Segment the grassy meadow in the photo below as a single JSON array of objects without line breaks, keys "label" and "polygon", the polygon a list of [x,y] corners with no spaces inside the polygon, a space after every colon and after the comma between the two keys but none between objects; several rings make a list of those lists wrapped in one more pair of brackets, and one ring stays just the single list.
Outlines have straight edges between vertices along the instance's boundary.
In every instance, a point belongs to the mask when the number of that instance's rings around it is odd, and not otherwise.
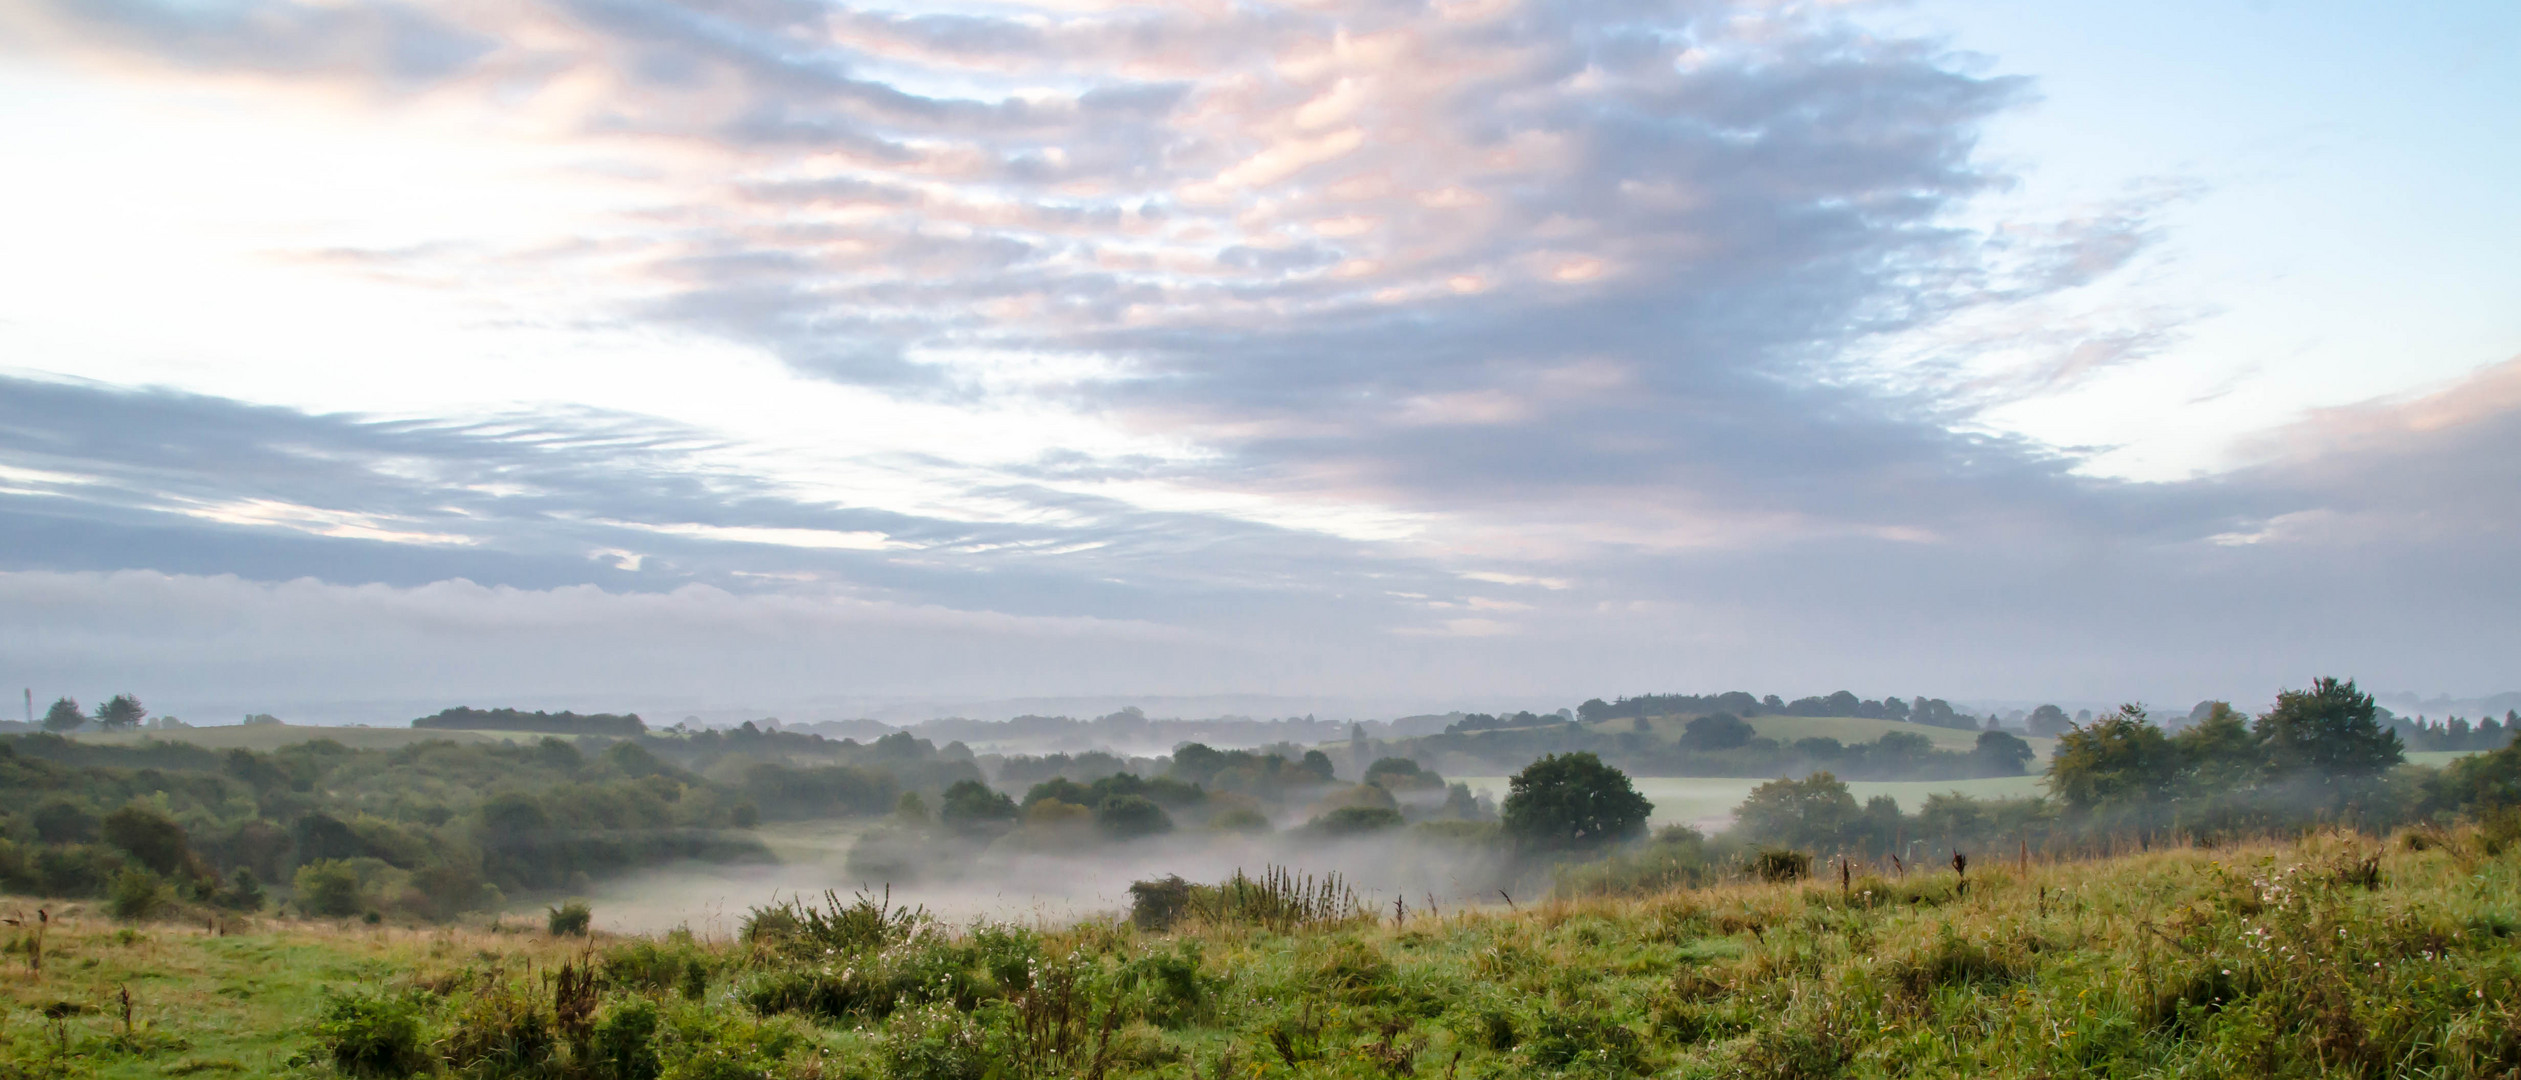
[{"label": "grassy meadow", "polygon": [[864,903],[757,916],[742,940],[552,936],[535,926],[425,928],[273,919],[117,924],[78,904],[57,908],[34,971],[28,927],[15,925],[0,988],[0,1077],[427,1075],[686,1078],[1295,1077],[2512,1076],[2521,1062],[2521,849],[2470,828],[2157,851],[2088,862],[1988,862],[1938,873],[1774,883],[1745,880],[1641,897],[1367,914],[1332,908],[1219,907],[1158,933],[1115,917],[1062,926],[944,926]]}]

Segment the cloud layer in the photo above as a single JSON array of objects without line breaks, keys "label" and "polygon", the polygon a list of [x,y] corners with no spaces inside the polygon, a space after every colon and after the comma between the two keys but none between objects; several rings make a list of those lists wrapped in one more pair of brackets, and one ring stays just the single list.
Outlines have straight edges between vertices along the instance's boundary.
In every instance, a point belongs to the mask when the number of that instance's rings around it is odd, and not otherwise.
[{"label": "cloud layer", "polygon": [[[810,455],[718,421],[506,398],[492,379],[460,415],[391,418],[99,384],[35,355],[0,390],[0,578],[46,673],[98,672],[101,636],[37,631],[164,606],[117,654],[162,659],[207,625],[176,614],[226,605],[266,613],[233,660],[414,633],[455,684],[524,693],[537,655],[555,687],[766,682],[805,695],[838,678],[967,693],[1248,690],[1488,694],[1869,681],[1870,693],[2241,692],[2322,669],[2460,690],[2500,687],[2516,633],[2482,596],[2511,595],[2513,364],[2437,398],[2343,409],[2261,437],[2254,465],[2190,482],[2133,485],[2079,474],[2091,452],[1982,433],[1980,412],[2089,378],[2178,334],[2179,312],[2055,317],[2146,248],[2176,185],[2070,220],[1962,227],[1973,201],[2007,180],[1974,154],[1980,127],[2033,90],[1935,42],[1870,33],[1831,5],[1460,2],[956,7],[640,1],[426,4],[24,4],[0,19],[0,46],[94,80],[201,89],[256,108],[308,105],[387,131],[453,132],[487,154],[531,147],[535,184],[590,193],[556,219],[484,214],[410,236],[377,226],[291,232],[257,257],[434,297],[490,326],[695,340],[776,358],[799,391],[977,418],[1050,414],[1091,440],[1018,432],[987,450],[934,436]],[[327,694],[393,677],[332,657]],[[797,626],[767,653],[734,628]],[[818,649],[868,661],[817,670]]]}]

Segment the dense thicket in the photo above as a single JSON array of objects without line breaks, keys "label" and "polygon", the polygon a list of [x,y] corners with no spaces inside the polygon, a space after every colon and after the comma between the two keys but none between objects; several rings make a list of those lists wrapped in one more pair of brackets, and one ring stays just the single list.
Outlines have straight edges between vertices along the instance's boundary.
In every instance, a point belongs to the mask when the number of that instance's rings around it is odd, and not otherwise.
[{"label": "dense thicket", "polygon": [[[431,741],[391,750],[358,750],[323,738],[264,752],[152,740],[132,746],[85,742],[48,733],[0,738],[0,890],[61,896],[130,896],[139,908],[186,900],[237,908],[259,904],[266,885],[282,885],[304,910],[346,915],[370,910],[438,918],[497,903],[506,893],[571,891],[607,875],[676,860],[759,861],[771,856],[746,830],[761,821],[884,814],[907,792],[940,790],[982,779],[968,752],[958,755],[900,734],[866,744],[747,727],[670,737],[544,739],[530,743]],[[563,714],[548,718],[562,726],[630,719]]]}]

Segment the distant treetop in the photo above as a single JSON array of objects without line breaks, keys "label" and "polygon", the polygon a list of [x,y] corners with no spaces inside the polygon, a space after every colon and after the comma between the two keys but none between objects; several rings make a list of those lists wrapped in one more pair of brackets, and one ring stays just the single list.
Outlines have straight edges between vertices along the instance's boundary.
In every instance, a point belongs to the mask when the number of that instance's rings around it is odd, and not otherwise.
[{"label": "distant treetop", "polygon": [[647,728],[636,714],[581,714],[565,711],[554,713],[539,711],[530,713],[510,708],[484,710],[467,707],[453,707],[432,716],[415,719],[410,726],[424,729],[512,731],[557,734],[591,734],[629,736],[643,734]]}]

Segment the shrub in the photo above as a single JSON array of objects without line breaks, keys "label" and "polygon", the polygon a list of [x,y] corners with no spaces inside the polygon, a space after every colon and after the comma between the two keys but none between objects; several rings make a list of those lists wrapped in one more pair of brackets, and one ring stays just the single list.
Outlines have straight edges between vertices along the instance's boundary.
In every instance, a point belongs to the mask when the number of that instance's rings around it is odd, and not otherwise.
[{"label": "shrub", "polygon": [[542,996],[502,979],[471,996],[451,1022],[443,1043],[450,1065],[484,1077],[540,1076],[557,1042],[555,1019]]},{"label": "shrub", "polygon": [[316,1035],[327,1056],[343,1073],[359,1077],[401,1077],[425,1070],[430,1063],[417,1002],[407,997],[355,993],[332,998],[326,1005],[316,1027]]},{"label": "shrub", "polygon": [[1687,826],[1671,826],[1659,831],[1652,843],[1637,850],[1616,854],[1597,861],[1561,869],[1552,888],[1555,894],[1564,897],[1622,895],[1645,895],[1705,884],[1712,875],[1703,836]]},{"label": "shrub", "polygon": [[259,880],[250,869],[240,866],[233,871],[225,885],[212,899],[218,907],[241,912],[258,912],[267,904],[267,896]]},{"label": "shrub", "polygon": [[160,875],[174,876],[187,869],[192,860],[185,831],[172,817],[147,804],[135,801],[108,814],[100,824],[99,833],[106,842],[126,852],[143,865]]},{"label": "shrub", "polygon": [[591,925],[591,909],[584,901],[570,900],[558,906],[548,908],[547,927],[548,933],[553,936],[587,936]]},{"label": "shrub", "polygon": [[1571,848],[1602,845],[1631,837],[1644,831],[1653,805],[1636,791],[1625,773],[1601,762],[1594,753],[1580,752],[1548,755],[1531,764],[1510,780],[1510,793],[1503,807],[1504,832],[1526,846],[1546,849]]},{"label": "shrub", "polygon": [[1170,875],[1160,879],[1135,881],[1127,888],[1132,898],[1131,914],[1132,922],[1141,929],[1156,932],[1168,931],[1188,909],[1193,885],[1178,875]]},{"label": "shrub", "polygon": [[980,1080],[988,1074],[989,1061],[978,1024],[946,1007],[902,1013],[889,1028],[883,1043],[885,1074],[891,1080]]},{"label": "shrub", "polygon": [[1269,818],[1260,811],[1244,807],[1235,807],[1219,813],[1209,821],[1209,828],[1223,832],[1267,833],[1272,827]]},{"label": "shrub", "polygon": [[1400,827],[1406,823],[1403,817],[1395,808],[1351,806],[1337,809],[1316,818],[1307,824],[1306,831],[1318,836],[1334,838],[1361,835]]},{"label": "shrub", "polygon": [[[684,935],[660,941],[642,938],[610,949],[602,959],[603,974],[608,984],[653,993],[681,991],[695,983],[705,987],[708,971],[708,955]],[[686,991],[685,996],[697,998],[699,994]]]},{"label": "shrub", "polygon": [[1174,828],[1170,816],[1152,800],[1140,795],[1117,795],[1106,798],[1094,811],[1094,820],[1098,829],[1112,839],[1125,841],[1169,832]]},{"label": "shrub", "polygon": [[124,870],[115,877],[111,885],[107,905],[108,913],[116,919],[128,921],[146,919],[172,905],[173,897],[163,880],[146,870],[133,868]]},{"label": "shrub", "polygon": [[1809,853],[1797,850],[1778,848],[1767,848],[1759,851],[1750,859],[1747,868],[1750,873],[1764,881],[1775,883],[1789,882],[1809,876],[1812,858]]},{"label": "shrub", "polygon": [[363,908],[357,871],[344,860],[319,859],[300,867],[294,875],[294,901],[301,912],[317,916],[338,917],[357,913]]},{"label": "shrub", "polygon": [[655,1080],[663,1071],[655,1044],[655,1036],[659,1026],[659,1011],[654,1003],[644,998],[632,998],[615,1006],[596,1022],[592,1032],[589,1047],[595,1074],[603,1080]]},{"label": "shrub", "polygon": [[889,891],[881,898],[862,892],[846,905],[829,889],[820,907],[795,899],[784,904],[753,908],[740,931],[744,940],[758,947],[810,956],[875,949],[908,940],[930,921],[923,908],[889,906]]}]

